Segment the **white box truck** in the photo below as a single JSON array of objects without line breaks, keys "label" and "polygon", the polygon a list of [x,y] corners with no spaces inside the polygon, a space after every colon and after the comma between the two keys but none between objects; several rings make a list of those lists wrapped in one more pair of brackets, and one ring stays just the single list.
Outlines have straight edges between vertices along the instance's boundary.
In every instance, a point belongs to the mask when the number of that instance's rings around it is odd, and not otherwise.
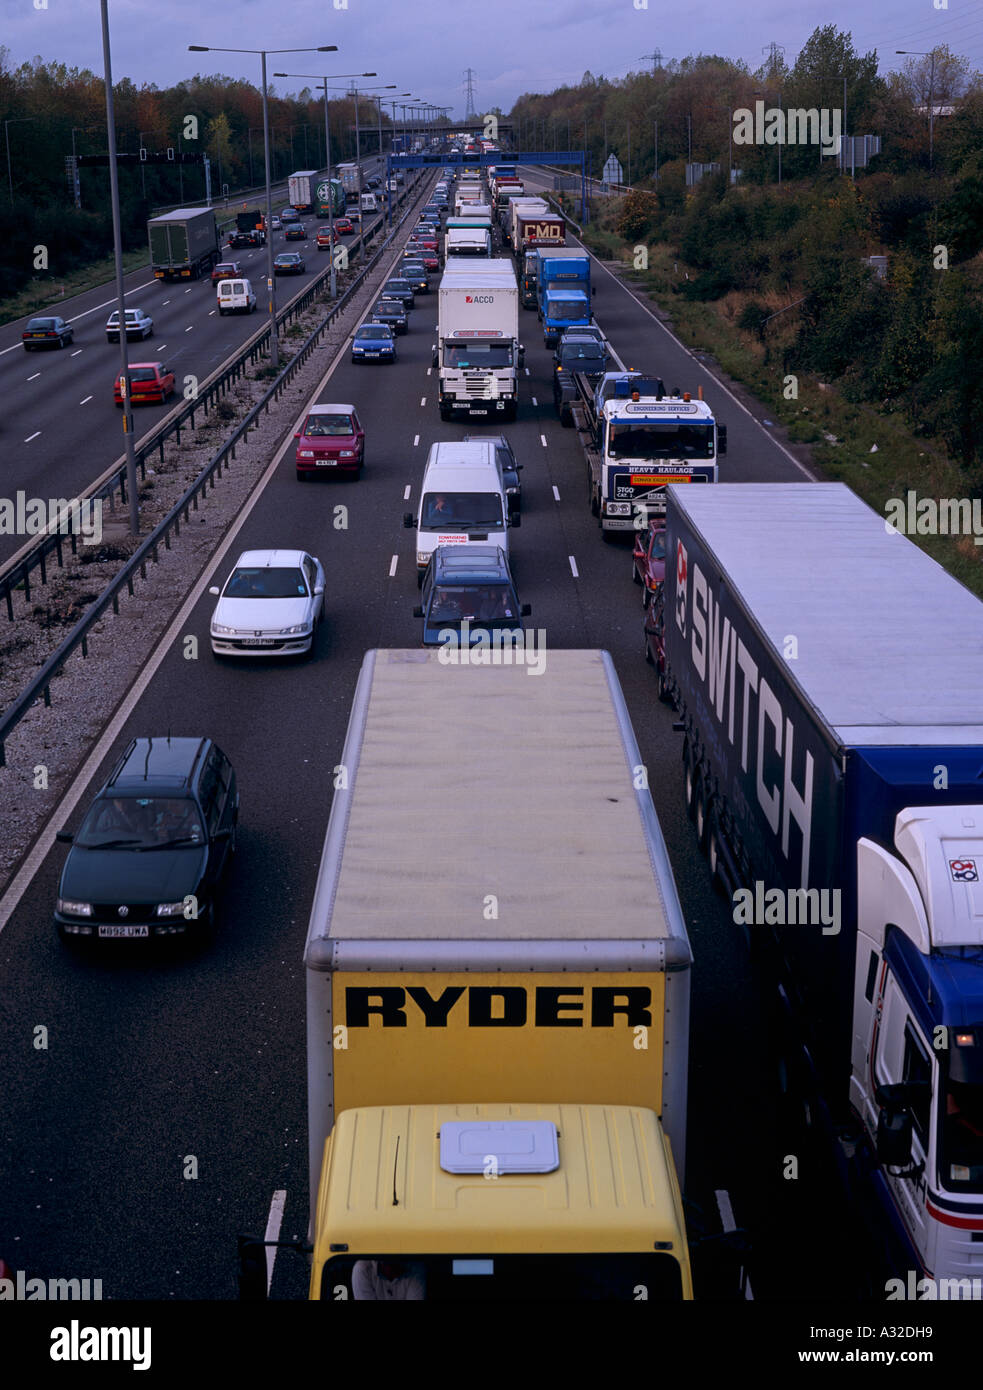
[{"label": "white box truck", "polygon": [[515,419],[517,405],[518,368],[523,364],[524,350],[518,339],[518,288],[512,263],[506,259],[484,260],[464,257],[447,262],[438,290],[438,339],[433,349],[433,365],[438,371],[438,403],[442,420],[458,416]]},{"label": "white box truck", "polygon": [[317,202],[317,194],[316,187],[319,180],[318,171],[313,170],[293,172],[288,179],[288,187],[289,203],[300,212],[309,212],[314,210]]}]

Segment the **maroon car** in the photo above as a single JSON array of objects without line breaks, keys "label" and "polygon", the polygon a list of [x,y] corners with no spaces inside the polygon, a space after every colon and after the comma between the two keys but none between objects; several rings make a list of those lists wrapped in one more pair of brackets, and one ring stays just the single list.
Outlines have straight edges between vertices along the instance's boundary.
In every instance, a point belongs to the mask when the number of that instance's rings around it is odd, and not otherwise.
[{"label": "maroon car", "polygon": [[662,593],[655,601],[647,606],[644,616],[644,653],[646,661],[655,668],[657,676],[657,694],[661,701],[670,702],[666,670],[665,637],[665,607]]},{"label": "maroon car", "polygon": [[349,403],[318,404],[311,407],[301,431],[294,436],[297,441],[295,459],[297,479],[303,481],[318,472],[333,474],[345,473],[358,476],[364,463],[364,431],[354,406]]},{"label": "maroon car", "polygon": [[635,534],[632,563],[632,579],[643,587],[642,602],[647,608],[652,597],[660,591],[665,579],[665,518],[658,518],[649,522],[648,528]]}]

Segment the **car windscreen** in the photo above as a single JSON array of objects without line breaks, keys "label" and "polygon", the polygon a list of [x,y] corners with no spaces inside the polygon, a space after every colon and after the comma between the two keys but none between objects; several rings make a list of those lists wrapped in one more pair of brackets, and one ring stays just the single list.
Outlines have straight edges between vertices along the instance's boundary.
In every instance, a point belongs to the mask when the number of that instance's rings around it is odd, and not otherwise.
[{"label": "car windscreen", "polygon": [[652,535],[649,554],[652,559],[661,560],[665,560],[666,546],[665,530],[661,528],[655,530]]},{"label": "car windscreen", "polygon": [[138,382],[155,381],[157,377],[155,370],[151,368],[130,368],[130,375],[131,382]]},{"label": "car windscreen", "polygon": [[375,312],[381,315],[404,317],[405,312],[404,307],[400,301],[389,299],[379,300],[375,307]]},{"label": "car windscreen", "polygon": [[511,341],[496,341],[490,342],[470,341],[466,343],[449,342],[444,344],[444,366],[458,369],[471,368],[488,369],[508,367],[513,364],[513,351]]},{"label": "car windscreen", "polygon": [[230,578],[223,593],[223,598],[256,598],[260,599],[308,597],[308,588],[302,570],[296,567],[237,567]]},{"label": "car windscreen", "polygon": [[385,288],[387,291],[391,291],[396,294],[409,292],[411,287],[408,281],[404,279],[393,279],[386,283]]},{"label": "car windscreen", "polygon": [[52,318],[38,318],[30,321],[27,325],[27,330],[47,330],[54,329],[57,325],[57,320]]},{"label": "car windscreen", "polygon": [[74,841],[75,845],[87,849],[114,848],[138,850],[178,841],[191,845],[204,843],[203,827],[196,803],[189,798],[129,796],[125,797],[101,797],[94,803]]},{"label": "car windscreen", "polygon": [[467,619],[472,622],[514,622],[519,617],[519,610],[514,593],[508,584],[497,584],[438,586],[434,589],[427,618],[430,625],[445,622],[459,622]]},{"label": "car windscreen", "polygon": [[599,363],[604,361],[606,354],[600,345],[592,343],[578,343],[561,345],[560,357],[563,365],[575,365],[581,362],[590,362]]},{"label": "car windscreen", "polygon": [[354,433],[351,417],[346,414],[313,414],[308,417],[302,434],[309,437],[332,436],[349,436]]},{"label": "car windscreen", "polygon": [[500,496],[496,493],[478,492],[449,492],[429,492],[424,495],[420,521],[420,529],[427,530],[483,529],[503,526],[502,505]]},{"label": "car windscreen", "polygon": [[354,335],[357,340],[374,340],[387,339],[390,335],[390,331],[386,325],[367,325],[358,329]]},{"label": "car windscreen", "polygon": [[705,459],[714,457],[713,426],[707,423],[645,422],[640,420],[628,422],[613,422],[609,429],[609,455],[613,458],[667,459]]}]

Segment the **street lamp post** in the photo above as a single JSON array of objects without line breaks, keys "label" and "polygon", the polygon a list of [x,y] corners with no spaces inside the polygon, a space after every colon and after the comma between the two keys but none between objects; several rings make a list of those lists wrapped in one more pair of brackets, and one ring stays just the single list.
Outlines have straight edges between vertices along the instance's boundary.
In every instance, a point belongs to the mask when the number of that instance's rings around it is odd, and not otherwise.
[{"label": "street lamp post", "polygon": [[329,191],[328,202],[328,218],[330,269],[329,292],[332,299],[337,296],[337,279],[334,243],[335,239],[334,232],[333,200],[331,193],[331,164],[328,95],[328,81],[353,76],[376,76],[376,73],[320,75],[304,74],[292,74],[276,72],[273,77],[294,77],[320,81],[322,86],[324,105],[326,179]]},{"label": "street lamp post", "polygon": [[902,56],[929,56],[931,60],[929,98],[930,167],[930,169],[934,169],[934,75],[936,56],[936,49],[929,53],[914,51],[896,50],[896,53]]},{"label": "street lamp post", "polygon": [[277,333],[273,255],[272,218],[272,191],[270,169],[270,134],[266,62],[268,53],[319,52],[337,51],[337,45],[271,50],[247,50],[211,46],[189,45],[189,51],[217,51],[246,53],[261,56],[261,70],[263,113],[265,180],[266,203],[266,232],[268,292],[270,331],[271,365],[274,369],[279,370],[279,346]]},{"label": "street lamp post", "polygon": [[101,0],[101,16],[106,98],[108,152],[114,247],[115,274],[119,335],[124,444],[125,448],[130,532],[135,537],[139,532],[139,505],[136,472],[131,399],[131,383],[128,359],[122,255],[122,242],[113,91],[108,12],[108,0]]}]

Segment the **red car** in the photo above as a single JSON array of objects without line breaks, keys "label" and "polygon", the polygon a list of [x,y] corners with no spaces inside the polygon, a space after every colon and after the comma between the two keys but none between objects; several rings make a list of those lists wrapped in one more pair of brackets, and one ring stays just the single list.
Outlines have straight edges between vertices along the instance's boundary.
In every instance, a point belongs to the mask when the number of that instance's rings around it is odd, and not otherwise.
[{"label": "red car", "polygon": [[329,250],[333,242],[338,242],[338,235],[337,224],[335,224],[332,237],[331,229],[325,227],[317,229],[316,238],[316,243],[318,251],[325,250]]},{"label": "red car", "polygon": [[635,533],[632,563],[632,580],[643,587],[642,601],[644,606],[648,606],[653,595],[659,592],[665,580],[665,518],[651,520],[647,529]]},{"label": "red car", "polygon": [[294,435],[297,442],[295,460],[297,479],[303,481],[318,472],[335,474],[344,473],[359,475],[364,463],[364,432],[355,408],[351,403],[316,404],[309,411],[302,429]]},{"label": "red car", "polygon": [[[134,404],[140,402],[157,402],[162,403],[175,391],[175,374],[161,362],[131,363],[129,369],[131,381],[131,400]],[[122,407],[123,401],[123,380],[121,374],[116,377],[114,385],[114,397],[116,405]]]},{"label": "red car", "polygon": [[665,606],[661,594],[655,602],[648,605],[644,617],[644,653],[646,661],[655,668],[657,676],[657,693],[660,701],[671,703],[666,670],[665,639]]},{"label": "red car", "polygon": [[421,234],[417,232],[411,240],[415,244],[436,252],[438,248],[438,238],[434,235],[427,233]]},{"label": "red car", "polygon": [[241,278],[244,274],[240,263],[236,261],[223,261],[214,266],[211,273],[211,282],[213,286],[223,279]]},{"label": "red car", "polygon": [[334,228],[339,234],[346,235],[353,233],[355,229],[352,221],[347,215],[334,219]]},{"label": "red car", "polygon": [[407,249],[415,253],[414,258],[420,260],[428,272],[436,272],[439,268],[439,259],[436,250],[425,246],[421,244],[409,243]]}]

